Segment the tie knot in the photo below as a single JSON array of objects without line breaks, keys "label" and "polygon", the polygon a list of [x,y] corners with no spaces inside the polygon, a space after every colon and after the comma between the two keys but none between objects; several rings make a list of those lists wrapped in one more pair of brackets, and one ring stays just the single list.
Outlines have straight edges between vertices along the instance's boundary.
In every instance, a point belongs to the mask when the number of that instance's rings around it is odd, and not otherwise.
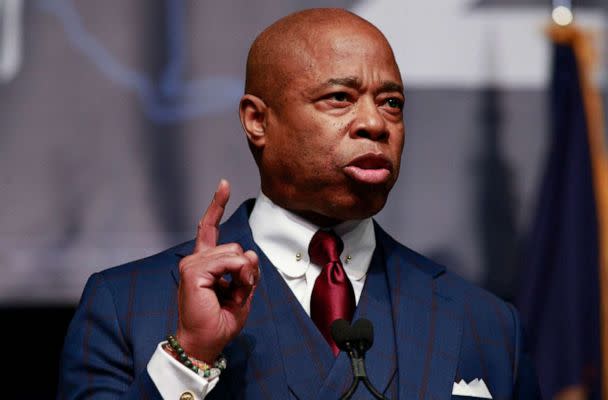
[{"label": "tie knot", "polygon": [[318,230],[314,235],[309,245],[309,252],[310,260],[321,267],[330,262],[340,262],[340,254],[342,253],[344,246],[342,239],[333,231]]}]

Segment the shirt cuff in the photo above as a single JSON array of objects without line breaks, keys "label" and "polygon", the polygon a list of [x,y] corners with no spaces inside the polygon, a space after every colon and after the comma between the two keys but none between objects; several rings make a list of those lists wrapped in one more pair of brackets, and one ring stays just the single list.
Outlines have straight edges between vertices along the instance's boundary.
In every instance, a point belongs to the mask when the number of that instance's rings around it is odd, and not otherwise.
[{"label": "shirt cuff", "polygon": [[162,347],[167,341],[158,344],[157,348],[147,366],[147,371],[151,379],[159,392],[164,399],[172,399],[179,400],[181,396],[187,392],[191,394],[194,400],[202,400],[215,386],[219,380],[219,376],[207,379],[200,376],[180,363],[164,350]]}]

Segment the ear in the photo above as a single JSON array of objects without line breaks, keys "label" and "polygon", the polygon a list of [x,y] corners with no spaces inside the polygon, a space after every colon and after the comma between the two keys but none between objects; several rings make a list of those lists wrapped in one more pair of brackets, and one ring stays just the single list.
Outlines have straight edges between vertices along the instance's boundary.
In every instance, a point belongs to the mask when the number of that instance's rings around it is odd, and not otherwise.
[{"label": "ear", "polygon": [[246,94],[241,98],[239,110],[241,123],[249,142],[256,148],[261,148],[265,145],[266,135],[265,137],[268,114],[268,108],[264,101],[258,97],[250,94]]}]

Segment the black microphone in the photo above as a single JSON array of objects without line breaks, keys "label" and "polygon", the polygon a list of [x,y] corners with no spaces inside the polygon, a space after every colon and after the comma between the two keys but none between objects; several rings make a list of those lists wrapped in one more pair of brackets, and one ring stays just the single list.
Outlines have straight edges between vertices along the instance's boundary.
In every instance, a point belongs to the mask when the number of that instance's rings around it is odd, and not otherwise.
[{"label": "black microphone", "polygon": [[370,382],[365,369],[365,353],[370,349],[373,344],[373,327],[370,321],[362,318],[356,321],[351,328],[348,322],[342,319],[336,320],[332,323],[331,330],[331,335],[339,349],[347,353],[351,361],[351,365],[354,379],[350,387],[340,398],[340,400],[346,400],[351,398],[358,386],[359,382],[363,382],[366,387],[375,399],[388,400],[385,396],[380,393]]}]

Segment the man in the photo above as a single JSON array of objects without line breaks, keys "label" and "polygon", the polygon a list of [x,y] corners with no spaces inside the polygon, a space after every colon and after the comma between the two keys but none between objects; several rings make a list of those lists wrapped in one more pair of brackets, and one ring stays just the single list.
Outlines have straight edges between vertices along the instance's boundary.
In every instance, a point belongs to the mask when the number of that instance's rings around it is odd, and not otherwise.
[{"label": "man", "polygon": [[[452,275],[434,263],[395,242],[369,218],[381,210],[398,176],[404,136],[402,79],[391,49],[381,32],[370,23],[341,9],[314,9],[293,14],[274,23],[255,39],[248,56],[245,94],[240,102],[240,118],[261,177],[261,193],[255,202],[245,202],[225,224],[219,226],[231,188],[222,180],[198,227],[196,239],[149,258],[95,274],[90,278],[67,336],[62,362],[59,398],[159,398],[334,399],[340,397],[352,380],[348,358],[337,350],[328,329],[334,319],[369,318],[375,327],[375,344],[366,357],[372,383],[389,398],[444,399],[457,394],[499,399],[537,397],[533,374],[522,350],[519,321],[512,307]],[[218,376],[201,377],[187,365],[213,365],[223,351],[229,366]],[[370,398],[362,388],[354,398]],[[164,342],[168,334],[175,334],[175,340]]]}]

